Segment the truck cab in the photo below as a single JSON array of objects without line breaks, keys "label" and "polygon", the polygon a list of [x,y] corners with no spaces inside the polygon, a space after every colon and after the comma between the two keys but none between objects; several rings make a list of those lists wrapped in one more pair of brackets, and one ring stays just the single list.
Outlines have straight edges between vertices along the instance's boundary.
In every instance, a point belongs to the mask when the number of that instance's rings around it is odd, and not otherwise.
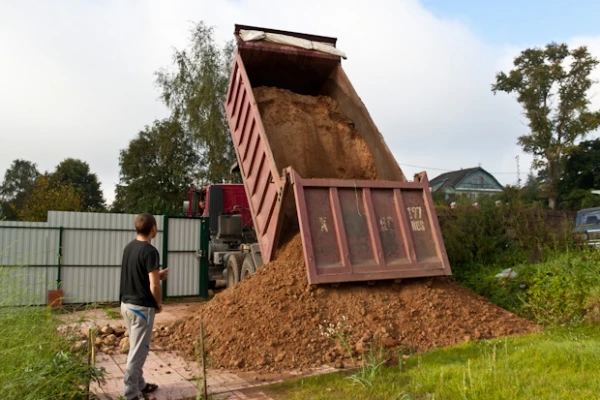
[{"label": "truck cab", "polygon": [[600,246],[600,207],[596,207],[579,210],[577,213],[574,232],[577,238],[590,245],[596,246],[596,247]]},{"label": "truck cab", "polygon": [[225,278],[228,286],[232,286],[242,279],[242,265],[245,259],[250,258],[245,264],[253,264],[249,267],[246,275],[253,273],[262,263],[260,256],[260,250],[256,242],[256,236],[247,196],[243,184],[213,184],[200,188],[191,188],[188,193],[188,200],[184,202],[184,210],[189,218],[209,217],[209,228],[210,234],[208,250],[209,262],[209,276],[210,282]]}]

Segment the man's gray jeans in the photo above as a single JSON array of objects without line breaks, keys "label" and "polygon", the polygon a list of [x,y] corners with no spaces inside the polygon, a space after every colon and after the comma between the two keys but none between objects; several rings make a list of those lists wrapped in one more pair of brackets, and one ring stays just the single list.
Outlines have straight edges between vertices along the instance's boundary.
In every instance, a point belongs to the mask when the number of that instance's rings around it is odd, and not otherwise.
[{"label": "man's gray jeans", "polygon": [[143,367],[149,351],[155,314],[155,309],[152,307],[147,307],[123,303],[121,305],[121,312],[124,318],[129,333],[130,347],[128,355],[126,371],[124,375],[125,391],[124,395],[126,399],[131,399],[136,398],[141,394],[141,390],[145,387],[146,383],[143,376]]}]

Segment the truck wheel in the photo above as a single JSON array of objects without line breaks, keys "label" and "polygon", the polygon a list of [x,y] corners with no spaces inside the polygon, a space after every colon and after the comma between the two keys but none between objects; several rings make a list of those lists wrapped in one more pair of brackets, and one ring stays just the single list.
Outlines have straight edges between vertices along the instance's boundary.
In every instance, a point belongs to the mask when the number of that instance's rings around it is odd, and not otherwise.
[{"label": "truck wheel", "polygon": [[243,254],[233,254],[228,257],[227,266],[227,287],[229,288],[237,284],[240,280],[243,257]]},{"label": "truck wheel", "polygon": [[255,273],[256,269],[253,259],[251,254],[246,254],[246,255],[243,262],[241,272],[241,278],[242,280]]}]

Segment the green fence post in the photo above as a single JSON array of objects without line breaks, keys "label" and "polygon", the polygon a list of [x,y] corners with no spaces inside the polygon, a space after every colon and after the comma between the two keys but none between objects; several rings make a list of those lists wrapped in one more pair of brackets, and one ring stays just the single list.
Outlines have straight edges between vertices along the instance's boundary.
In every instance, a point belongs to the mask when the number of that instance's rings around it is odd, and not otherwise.
[{"label": "green fence post", "polygon": [[208,247],[210,235],[209,224],[209,217],[202,217],[200,220],[200,230],[199,275],[199,292],[200,296],[206,299],[208,298],[208,290],[209,278],[208,269],[209,265],[208,252]]},{"label": "green fence post", "polygon": [[59,243],[58,250],[57,277],[57,290],[60,290],[62,281],[61,278],[62,254],[63,228],[64,230],[63,226],[59,226]]},{"label": "green fence post", "polygon": [[[168,233],[169,223],[169,218],[167,215],[163,215],[163,223],[162,258],[162,269],[168,268],[168,241],[169,237]],[[162,288],[163,298],[168,298],[167,289],[167,281],[163,279],[162,284]]]}]

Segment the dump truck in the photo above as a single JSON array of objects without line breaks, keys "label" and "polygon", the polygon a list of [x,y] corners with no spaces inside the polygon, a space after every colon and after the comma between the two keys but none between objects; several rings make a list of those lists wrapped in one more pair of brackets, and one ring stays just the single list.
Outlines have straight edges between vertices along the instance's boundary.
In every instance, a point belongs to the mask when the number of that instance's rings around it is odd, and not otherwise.
[{"label": "dump truck", "polygon": [[[241,25],[235,25],[236,53],[225,103],[226,113],[247,200],[240,208],[248,207],[252,220],[253,236],[244,238],[241,229],[243,216],[232,210],[219,214],[214,237],[220,236],[219,227],[232,228],[225,220],[236,218],[237,240],[226,247],[222,242],[211,262],[223,264],[228,282],[233,283],[243,277],[242,270],[253,271],[274,259],[279,246],[295,234],[300,233],[309,284],[368,281],[450,275],[451,271],[432,199],[426,172],[417,173],[413,181],[408,181],[343,69],[341,60],[347,56],[336,47],[335,38]],[[317,156],[324,167],[323,158],[336,152],[324,148],[317,135],[303,142],[306,132],[299,132],[295,139],[305,144],[301,149],[292,147],[275,132],[266,129],[256,95],[264,92],[263,88],[276,88],[284,95],[298,95],[332,99],[347,121],[340,120],[360,135],[361,142],[368,148],[376,174],[376,179],[345,179],[338,176],[322,176],[328,168],[310,172],[307,166],[315,165]],[[304,113],[311,113],[311,107],[305,107]],[[357,161],[348,158],[348,165]]]}]

